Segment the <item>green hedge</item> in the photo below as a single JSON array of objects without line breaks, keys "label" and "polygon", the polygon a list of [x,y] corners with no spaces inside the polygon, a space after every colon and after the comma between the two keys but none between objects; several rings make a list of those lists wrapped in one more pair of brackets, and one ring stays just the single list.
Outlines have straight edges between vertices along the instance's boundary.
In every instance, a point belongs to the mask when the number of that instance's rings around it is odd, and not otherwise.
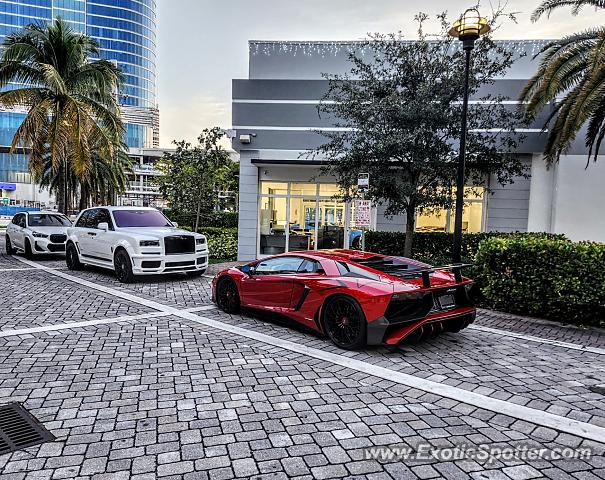
[{"label": "green hedge", "polygon": [[[451,263],[453,244],[453,234],[437,232],[417,232],[414,236],[414,242],[412,252],[412,257],[437,265],[442,258],[446,263]],[[405,233],[399,232],[390,232],[376,231],[366,233],[365,245],[367,251],[389,255],[402,256],[404,251]],[[479,249],[479,244],[486,239],[497,237],[527,237],[548,238],[566,240],[564,235],[540,233],[517,233],[487,232],[483,233],[471,233],[463,234],[462,245],[462,258],[472,262]],[[437,258],[437,262],[432,260]]]},{"label": "green hedge", "polygon": [[485,299],[489,306],[499,310],[553,319],[565,322],[605,326],[605,244],[586,242],[575,243],[563,240],[541,237],[513,237],[506,238],[494,238],[485,240],[480,245],[476,260]]},{"label": "green hedge", "polygon": [[[212,212],[203,213],[200,217],[200,224],[206,227],[219,228],[237,228],[238,224],[238,212],[222,212],[210,211]],[[177,222],[180,226],[192,228],[194,227],[196,219],[196,213],[181,212],[170,209],[166,209],[162,212],[172,221]]]},{"label": "green hedge", "polygon": [[[199,227],[198,232],[206,236],[208,241],[209,255],[210,259],[219,259],[227,261],[235,261],[237,258],[238,232],[238,228]],[[191,231],[192,229],[188,227],[182,227],[187,230]]]}]

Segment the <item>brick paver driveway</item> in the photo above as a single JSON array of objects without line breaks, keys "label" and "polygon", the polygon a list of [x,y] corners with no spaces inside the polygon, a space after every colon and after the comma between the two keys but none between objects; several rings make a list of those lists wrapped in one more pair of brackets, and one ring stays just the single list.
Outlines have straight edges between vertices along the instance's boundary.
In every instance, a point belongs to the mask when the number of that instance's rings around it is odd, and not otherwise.
[{"label": "brick paver driveway", "polygon": [[[21,402],[57,437],[55,441],[0,457],[0,479],[102,479],[349,478],[605,479],[605,337],[602,332],[576,329],[483,311],[473,328],[418,345],[395,349],[373,348],[358,352],[343,352],[315,335],[248,315],[230,316],[216,310],[209,299],[210,278],[149,278],[130,285],[118,284],[111,274],[96,269],[68,273],[62,259],[27,261],[0,255],[0,403]],[[591,449],[593,456],[583,459],[466,457],[373,457],[369,447],[394,445],[410,449],[487,446],[495,448]],[[0,233],[0,248],[4,251],[4,237]]]}]

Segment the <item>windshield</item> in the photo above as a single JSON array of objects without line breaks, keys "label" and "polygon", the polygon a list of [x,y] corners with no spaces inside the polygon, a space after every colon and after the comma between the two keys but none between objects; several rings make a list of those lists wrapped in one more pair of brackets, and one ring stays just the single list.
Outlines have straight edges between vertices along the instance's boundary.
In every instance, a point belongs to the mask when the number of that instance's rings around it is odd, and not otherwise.
[{"label": "windshield", "polygon": [[116,210],[112,211],[116,226],[124,228],[129,227],[169,227],[173,226],[169,220],[160,212],[156,210]]},{"label": "windshield", "polygon": [[66,227],[71,226],[70,220],[65,217],[60,215],[48,214],[30,214],[28,219],[29,227]]}]

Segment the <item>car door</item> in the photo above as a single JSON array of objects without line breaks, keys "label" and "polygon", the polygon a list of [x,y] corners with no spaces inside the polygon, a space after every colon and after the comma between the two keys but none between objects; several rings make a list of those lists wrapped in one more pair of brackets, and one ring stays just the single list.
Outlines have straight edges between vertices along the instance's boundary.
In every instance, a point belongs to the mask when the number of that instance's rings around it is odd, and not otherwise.
[{"label": "car door", "polygon": [[243,303],[248,305],[270,310],[276,310],[289,308],[291,301],[293,282],[292,276],[297,272],[304,260],[303,258],[294,256],[280,256],[260,261],[256,265],[251,274],[243,279],[240,284]]},{"label": "car door", "polygon": [[21,213],[14,216],[9,234],[11,242],[16,248],[24,249],[24,232],[26,224],[25,214]]},{"label": "car door", "polygon": [[[91,243],[92,253],[97,259],[109,262],[113,262],[113,252],[112,248],[114,244],[113,242],[115,235],[113,222],[110,214],[108,210],[103,208],[98,209],[93,218],[93,224],[96,235],[91,235]],[[98,225],[101,223],[107,223],[109,227],[108,231],[99,230]]]},{"label": "car door", "polygon": [[83,212],[76,223],[76,232],[78,248],[83,260],[90,260],[95,261],[94,248],[94,238],[97,234],[96,228],[93,228],[94,222],[94,218],[98,209],[90,209]]}]

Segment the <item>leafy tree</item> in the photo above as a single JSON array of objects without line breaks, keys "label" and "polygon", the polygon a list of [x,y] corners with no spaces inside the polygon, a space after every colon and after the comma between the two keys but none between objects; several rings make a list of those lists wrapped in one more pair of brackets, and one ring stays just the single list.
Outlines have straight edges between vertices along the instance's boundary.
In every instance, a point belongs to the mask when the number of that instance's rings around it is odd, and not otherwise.
[{"label": "leafy tree", "polygon": [[156,162],[156,168],[163,174],[156,181],[164,198],[169,202],[171,208],[181,214],[195,214],[195,231],[197,231],[201,214],[213,210],[218,201],[218,190],[229,180],[233,170],[233,161],[228,152],[221,146],[220,141],[224,134],[218,127],[209,129],[205,129],[198,138],[198,144],[194,146],[184,141],[175,141],[176,149],[174,153],[167,152],[160,161]]},{"label": "leafy tree", "polygon": [[[319,107],[319,114],[332,117],[338,130],[320,132],[328,141],[311,153],[312,157],[329,159],[321,173],[335,176],[341,188],[341,195],[346,201],[355,198],[358,173],[370,173],[370,187],[366,197],[375,203],[384,204],[388,215],[404,213],[407,221],[404,255],[411,255],[416,214],[452,207],[458,156],[457,140],[460,136],[463,89],[464,58],[460,43],[447,35],[447,18],[440,14],[442,30],[439,35],[429,37],[423,30],[423,24],[428,17],[420,13],[416,18],[419,24],[417,41],[405,41],[398,35],[376,35],[359,45],[355,53],[350,54],[351,72],[343,75],[325,75],[329,82],[328,91]],[[469,107],[467,149],[467,185],[484,185],[487,175],[494,174],[501,184],[512,182],[514,176],[526,174],[520,157],[504,152],[513,152],[522,138],[520,134],[509,134],[521,123],[522,115],[500,103],[503,98],[495,95],[478,95],[479,88],[493,83],[494,76],[502,75],[513,62],[513,55],[486,36],[476,42],[472,58],[470,93],[475,100],[481,100]]]},{"label": "leafy tree", "polygon": [[[521,100],[527,102],[526,109],[530,116],[534,117],[550,104],[552,108],[544,128],[548,128],[548,138],[544,153],[546,161],[550,163],[558,161],[561,155],[568,151],[571,144],[575,139],[580,129],[588,122],[585,142],[589,152],[588,159],[592,158],[596,161],[601,144],[605,136],[605,26],[599,26],[547,43],[538,54],[541,58],[539,69],[530,80],[521,95]],[[582,8],[588,6],[600,10],[605,9],[605,0],[544,0],[532,14],[532,21],[537,22],[544,14],[549,15],[555,9],[571,5],[573,15],[577,15]]]},{"label": "leafy tree", "polygon": [[[125,153],[123,141],[124,130],[117,101],[117,92],[122,80],[122,74],[117,66],[107,60],[90,60],[100,54],[99,45],[91,38],[75,31],[59,17],[53,23],[45,25],[29,25],[5,38],[0,59],[0,87],[5,89],[0,95],[0,105],[6,108],[27,107],[26,117],[14,135],[11,151],[21,149],[29,153],[29,168],[35,180],[55,178],[47,183],[58,195],[61,211],[66,212],[72,196],[78,186],[94,185],[102,180],[94,178],[101,167],[97,162],[110,166]],[[119,188],[120,184],[111,184],[112,188]]]}]

